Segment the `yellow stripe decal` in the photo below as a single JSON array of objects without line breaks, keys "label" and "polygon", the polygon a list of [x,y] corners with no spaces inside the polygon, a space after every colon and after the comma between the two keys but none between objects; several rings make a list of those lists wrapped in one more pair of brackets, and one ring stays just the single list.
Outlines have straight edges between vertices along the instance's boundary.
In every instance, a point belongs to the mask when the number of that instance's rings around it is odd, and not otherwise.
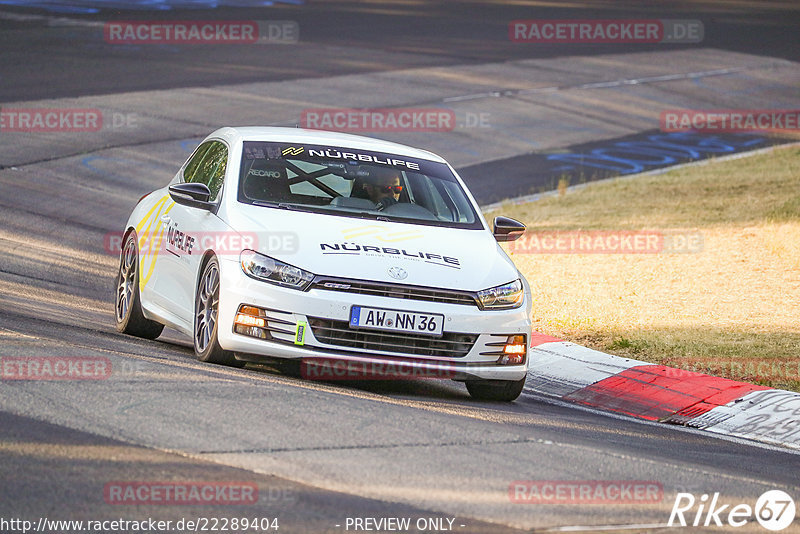
[{"label": "yellow stripe decal", "polygon": [[[170,212],[176,203],[172,202],[164,209],[169,198],[169,194],[165,196],[159,200],[148,212],[137,227],[137,233],[140,232],[139,237],[140,263],[141,268],[140,273],[147,271],[139,280],[140,286],[140,290],[144,288],[152,276],[155,268],[157,258],[159,254],[162,238],[164,233],[164,229],[160,222],[160,217]],[[155,228],[151,231],[154,223],[156,224]],[[146,228],[142,231],[146,223]],[[145,250],[145,243],[147,246]]]}]

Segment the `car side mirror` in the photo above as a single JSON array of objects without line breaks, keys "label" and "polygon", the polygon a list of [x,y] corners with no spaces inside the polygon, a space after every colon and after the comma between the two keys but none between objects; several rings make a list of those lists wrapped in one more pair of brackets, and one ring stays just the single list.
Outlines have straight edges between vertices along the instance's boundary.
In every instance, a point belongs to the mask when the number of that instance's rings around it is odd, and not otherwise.
[{"label": "car side mirror", "polygon": [[493,235],[498,242],[506,242],[513,241],[522,236],[526,229],[526,225],[514,219],[502,216],[497,216],[493,222],[494,228]]},{"label": "car side mirror", "polygon": [[208,210],[213,209],[214,203],[210,202],[211,191],[204,183],[180,183],[172,185],[168,188],[170,197],[177,203],[183,205]]}]

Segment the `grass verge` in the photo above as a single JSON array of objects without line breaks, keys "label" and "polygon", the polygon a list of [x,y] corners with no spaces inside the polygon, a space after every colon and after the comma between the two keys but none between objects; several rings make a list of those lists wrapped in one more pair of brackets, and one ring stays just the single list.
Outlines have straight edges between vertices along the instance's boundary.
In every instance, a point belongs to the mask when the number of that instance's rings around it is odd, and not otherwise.
[{"label": "grass verge", "polygon": [[[800,148],[790,147],[743,158],[678,169],[664,174],[620,179],[571,190],[527,204],[507,205],[486,214],[488,220],[500,213],[526,222],[530,233],[516,243],[504,245],[530,283],[534,298],[533,329],[618,355],[800,392]],[[659,235],[699,236],[701,244],[681,253],[667,247],[656,253],[588,253],[581,247],[567,247],[570,251],[547,253],[530,238],[541,246],[543,236],[553,239],[554,232],[567,232],[572,236],[623,236],[635,231]]]}]

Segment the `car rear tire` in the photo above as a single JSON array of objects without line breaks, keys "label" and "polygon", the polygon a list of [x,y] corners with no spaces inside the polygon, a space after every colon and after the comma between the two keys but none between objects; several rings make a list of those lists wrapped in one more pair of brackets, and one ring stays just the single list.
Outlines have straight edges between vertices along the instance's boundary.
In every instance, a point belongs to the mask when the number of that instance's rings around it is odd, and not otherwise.
[{"label": "car rear tire", "polygon": [[135,232],[131,232],[127,237],[121,251],[119,267],[116,280],[115,311],[116,329],[122,333],[152,340],[158,337],[163,330],[164,325],[144,317],[140,302],[139,281],[138,246]]},{"label": "car rear tire", "polygon": [[197,290],[195,299],[193,337],[194,351],[198,360],[205,362],[236,367],[243,367],[246,363],[236,359],[233,352],[223,350],[219,344],[217,335],[218,329],[218,323],[220,274],[218,260],[212,257],[205,265]]},{"label": "car rear tire", "polygon": [[518,398],[524,387],[526,377],[517,381],[493,380],[487,380],[467,381],[466,386],[471,396],[477,400],[494,401],[510,402]]}]

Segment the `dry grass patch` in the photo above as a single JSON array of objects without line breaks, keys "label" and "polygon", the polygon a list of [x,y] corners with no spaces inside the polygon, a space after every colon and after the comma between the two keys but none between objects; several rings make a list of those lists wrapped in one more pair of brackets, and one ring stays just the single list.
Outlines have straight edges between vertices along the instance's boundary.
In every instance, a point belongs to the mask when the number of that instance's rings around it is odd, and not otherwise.
[{"label": "dry grass patch", "polygon": [[800,391],[800,149],[784,148],[760,155],[677,170],[670,173],[602,183],[524,205],[510,206],[487,215],[487,219],[499,213],[523,220],[534,233],[558,230],[691,230],[703,234],[702,252],[677,254],[512,254],[515,262],[531,284],[534,300],[533,325],[537,330],[620,355]]}]

